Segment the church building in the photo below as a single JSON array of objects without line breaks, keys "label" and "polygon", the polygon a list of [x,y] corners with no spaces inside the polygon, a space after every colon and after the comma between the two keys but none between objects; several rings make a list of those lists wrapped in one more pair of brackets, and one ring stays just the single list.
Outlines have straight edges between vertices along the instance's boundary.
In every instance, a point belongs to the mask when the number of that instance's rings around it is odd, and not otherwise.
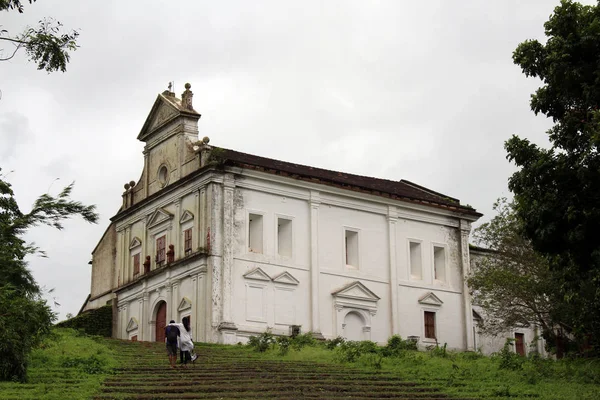
[{"label": "church building", "polygon": [[92,253],[91,293],[83,308],[87,310],[113,304],[113,336],[124,340],[163,341],[166,322],[189,317],[195,341],[235,344],[268,330],[277,335],[289,335],[293,330],[328,339],[342,336],[350,340],[369,340],[384,344],[391,335],[416,338],[421,346],[447,343],[450,349],[473,350],[476,345],[473,311],[466,280],[470,268],[469,237],[472,223],[482,215],[459,200],[405,180],[392,181],[301,165],[218,147],[206,137],[199,139],[199,114],[193,107],[191,86],[187,83],[180,100],[169,90],[159,94],[137,138],[144,143],[144,166],[139,180],[125,183],[121,206]]}]

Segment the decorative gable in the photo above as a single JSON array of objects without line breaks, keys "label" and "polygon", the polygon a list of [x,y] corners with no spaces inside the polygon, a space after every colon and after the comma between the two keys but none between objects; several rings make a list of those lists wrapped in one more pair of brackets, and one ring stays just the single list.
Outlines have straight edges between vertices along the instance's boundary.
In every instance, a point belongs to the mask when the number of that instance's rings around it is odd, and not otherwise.
[{"label": "decorative gable", "polygon": [[256,268],[252,270],[243,275],[244,278],[249,279],[265,281],[271,281],[271,279],[269,275],[264,272],[261,268]]},{"label": "decorative gable", "polygon": [[189,221],[193,221],[194,220],[194,216],[190,211],[186,210],[185,210],[182,215],[180,219],[180,224],[182,224]]},{"label": "decorative gable", "polygon": [[429,292],[421,297],[418,301],[421,304],[440,307],[443,303],[433,292]]},{"label": "decorative gable", "polygon": [[152,228],[163,223],[172,219],[174,215],[161,208],[159,208],[151,215],[148,221],[148,228]]},{"label": "decorative gable", "polygon": [[138,237],[134,237],[130,243],[129,249],[131,250],[132,249],[141,246],[141,241]]},{"label": "decorative gable", "polygon": [[138,321],[136,318],[132,317],[129,321],[127,325],[126,330],[128,332],[138,329]]},{"label": "decorative gable", "polygon": [[355,281],[332,293],[333,296],[340,298],[344,298],[356,300],[360,300],[374,302],[378,301],[380,298],[359,281]]},{"label": "decorative gable", "polygon": [[298,285],[299,281],[289,273],[288,272],[284,272],[280,274],[273,278],[272,277],[273,282],[291,285]]},{"label": "decorative gable", "polygon": [[182,311],[190,309],[192,307],[192,303],[190,299],[186,297],[183,297],[179,304],[178,309],[178,311]]}]

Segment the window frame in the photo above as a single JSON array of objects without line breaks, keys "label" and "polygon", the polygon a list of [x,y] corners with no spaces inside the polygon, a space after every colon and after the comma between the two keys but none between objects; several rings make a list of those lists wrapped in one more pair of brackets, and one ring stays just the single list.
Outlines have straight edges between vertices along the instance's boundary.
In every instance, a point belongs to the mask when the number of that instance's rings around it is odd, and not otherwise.
[{"label": "window frame", "polygon": [[[294,217],[292,216],[280,214],[275,214],[275,253],[280,257],[288,259],[292,259],[294,256]],[[289,221],[291,225],[290,240],[290,255],[284,255],[280,254],[280,250],[279,243],[280,245],[279,234],[279,221],[280,219]]]},{"label": "window frame", "polygon": [[[266,217],[264,212],[253,210],[247,210],[246,217],[246,248],[248,253],[253,254],[265,254],[266,247],[265,244],[265,221]],[[250,228],[251,216],[258,216],[262,219],[261,224],[261,252],[253,251],[251,245],[251,239]]]},{"label": "window frame", "polygon": [[[361,230],[354,227],[344,226],[342,232],[343,232],[342,241],[342,258],[343,264],[346,269],[355,270],[360,269],[361,261],[361,253],[360,249],[361,237]],[[356,265],[350,264],[348,262],[348,241],[347,232],[351,232],[356,234]]]}]

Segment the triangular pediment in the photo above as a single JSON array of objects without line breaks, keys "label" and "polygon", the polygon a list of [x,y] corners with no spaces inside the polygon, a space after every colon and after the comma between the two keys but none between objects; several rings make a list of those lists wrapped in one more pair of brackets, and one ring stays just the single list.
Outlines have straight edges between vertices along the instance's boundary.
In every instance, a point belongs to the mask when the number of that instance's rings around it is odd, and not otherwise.
[{"label": "triangular pediment", "polygon": [[134,237],[131,241],[130,244],[129,249],[132,249],[141,246],[141,241],[138,237]]},{"label": "triangular pediment", "polygon": [[341,298],[345,298],[355,300],[363,300],[368,301],[375,302],[380,299],[380,298],[359,281],[355,281],[332,293],[333,296]]},{"label": "triangular pediment", "polygon": [[178,311],[182,311],[190,309],[192,307],[192,303],[190,299],[186,297],[183,297],[179,304],[178,309]]},{"label": "triangular pediment", "polygon": [[252,270],[243,275],[244,278],[249,279],[265,281],[271,281],[271,279],[269,275],[264,272],[261,268],[256,268]]},{"label": "triangular pediment", "polygon": [[273,278],[272,277],[273,282],[286,284],[293,285],[298,285],[299,281],[288,272],[284,272],[280,274]]},{"label": "triangular pediment", "polygon": [[193,110],[189,110],[182,107],[180,99],[176,98],[174,94],[167,91],[166,92],[159,94],[137,138],[139,141],[146,141],[150,135],[181,115],[185,115],[191,117],[200,118],[200,114]]},{"label": "triangular pediment", "polygon": [[444,303],[432,292],[429,292],[421,297],[418,301],[421,304],[429,305],[434,306],[440,306]]},{"label": "triangular pediment", "polygon": [[194,219],[194,215],[190,212],[191,211],[185,210],[182,215],[180,219],[180,224],[182,224],[186,222]]},{"label": "triangular pediment", "polygon": [[132,317],[129,321],[127,325],[126,330],[128,332],[138,329],[138,321],[136,318]]},{"label": "triangular pediment", "polygon": [[173,214],[170,213],[163,209],[159,208],[151,215],[148,221],[148,228],[151,228],[160,224],[173,218]]}]

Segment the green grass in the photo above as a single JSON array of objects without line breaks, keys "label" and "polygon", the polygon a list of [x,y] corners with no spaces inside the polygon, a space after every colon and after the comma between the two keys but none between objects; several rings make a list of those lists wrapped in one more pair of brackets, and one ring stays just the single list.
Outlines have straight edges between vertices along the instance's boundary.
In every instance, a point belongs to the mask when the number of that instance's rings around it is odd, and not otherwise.
[{"label": "green grass", "polygon": [[[402,350],[398,355],[385,357],[374,353],[362,353],[352,364],[344,361],[344,354],[339,348],[330,351],[323,346],[306,347],[299,351],[292,349],[285,355],[281,355],[277,345],[271,345],[267,351],[259,354],[262,359],[331,362],[343,363],[373,373],[393,374],[403,380],[422,383],[441,388],[443,392],[453,396],[489,399],[536,399],[593,400],[600,399],[600,360],[569,360],[529,359],[510,354],[487,357],[477,353],[461,353],[441,350],[427,351]],[[508,368],[501,368],[503,358]]]},{"label": "green grass", "polygon": [[105,378],[119,364],[115,357],[114,351],[107,346],[105,340],[99,337],[85,336],[74,330],[56,328],[53,333],[40,347],[32,352],[28,372],[28,378],[26,383],[7,382],[0,382],[0,399],[43,399],[47,400],[78,399],[90,398],[98,389]]}]

